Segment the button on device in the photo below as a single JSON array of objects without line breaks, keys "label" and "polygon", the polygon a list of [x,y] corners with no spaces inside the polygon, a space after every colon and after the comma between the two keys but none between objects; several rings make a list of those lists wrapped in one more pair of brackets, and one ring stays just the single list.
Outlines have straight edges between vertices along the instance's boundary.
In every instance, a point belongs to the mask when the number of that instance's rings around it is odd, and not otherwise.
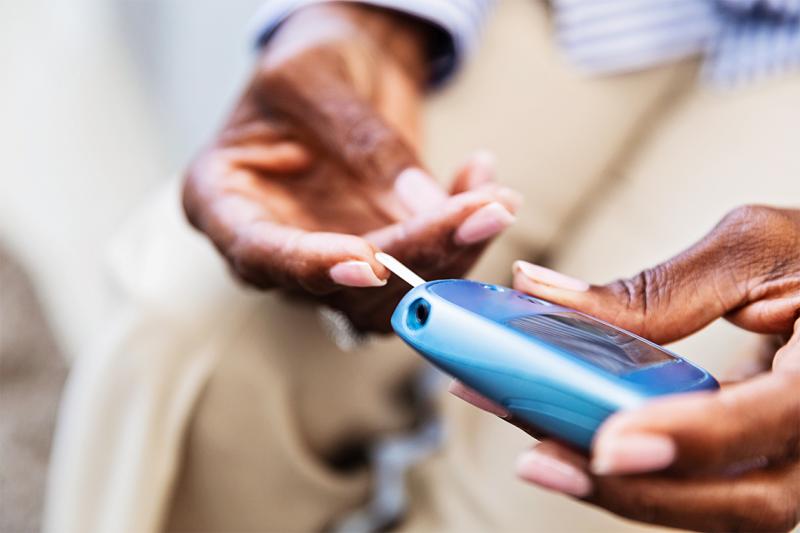
[{"label": "button on device", "polygon": [[503,292],[506,290],[502,287],[496,286],[497,285],[487,284],[483,284],[483,288],[493,291],[498,292]]}]

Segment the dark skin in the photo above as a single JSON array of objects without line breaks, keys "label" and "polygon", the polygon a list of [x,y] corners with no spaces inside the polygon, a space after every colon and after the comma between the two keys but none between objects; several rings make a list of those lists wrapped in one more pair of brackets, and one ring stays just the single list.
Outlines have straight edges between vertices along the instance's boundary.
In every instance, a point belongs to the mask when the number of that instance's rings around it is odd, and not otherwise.
[{"label": "dark skin", "polygon": [[484,160],[472,160],[459,171],[449,190],[443,190],[426,172],[418,157],[420,108],[426,75],[425,44],[430,30],[385,11],[342,3],[305,8],[286,21],[264,49],[248,87],[215,141],[195,159],[187,174],[184,190],[184,207],[190,222],[211,239],[240,279],[260,289],[284,288],[342,310],[358,328],[367,331],[388,331],[391,311],[408,288],[373,258],[376,251],[386,251],[427,278],[461,277],[470,269],[489,241],[510,223],[520,200],[517,194],[492,182],[493,167]]},{"label": "dark skin", "polygon": [[[573,280],[565,283],[550,274],[515,268],[515,288],[587,313],[664,344],[690,335],[720,317],[748,331],[774,335],[782,341],[772,360],[772,368],[749,379],[724,386],[719,392],[686,394],[652,402],[640,409],[616,414],[603,424],[594,439],[591,461],[559,443],[545,440],[521,459],[518,472],[523,479],[559,491],[628,518],[661,525],[707,531],[788,531],[800,522],[800,210],[748,206],[732,211],[703,239],[680,255],[634,276],[604,285],[581,286]],[[503,409],[467,395],[466,400],[503,416]],[[564,478],[542,476],[542,464],[553,466]],[[465,396],[457,385],[455,393]]]}]

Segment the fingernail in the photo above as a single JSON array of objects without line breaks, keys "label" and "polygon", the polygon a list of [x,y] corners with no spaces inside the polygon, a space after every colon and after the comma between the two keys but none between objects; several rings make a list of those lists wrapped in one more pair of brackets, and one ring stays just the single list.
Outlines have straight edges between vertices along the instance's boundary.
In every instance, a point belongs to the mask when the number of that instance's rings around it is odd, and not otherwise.
[{"label": "fingernail", "polygon": [[509,207],[512,213],[516,213],[522,206],[524,202],[524,196],[520,193],[508,187],[499,188],[496,193],[498,197],[502,200],[505,205]]},{"label": "fingernail", "polygon": [[462,245],[468,245],[483,241],[498,234],[515,222],[515,217],[504,206],[497,202],[492,202],[472,213],[460,226],[457,230],[454,237],[457,244]]},{"label": "fingernail", "polygon": [[675,459],[677,450],[674,442],[671,438],[661,435],[638,433],[628,433],[614,436],[600,441],[596,444],[591,465],[592,472],[598,475],[612,475],[648,472],[660,470],[670,465]]},{"label": "fingernail", "polygon": [[394,184],[395,190],[401,201],[413,212],[420,212],[434,209],[444,202],[447,198],[445,194],[430,175],[418,168],[408,168],[400,173],[396,179]]},{"label": "fingernail", "polygon": [[502,418],[507,418],[510,413],[504,408],[481,395],[457,381],[452,381],[448,388],[448,392],[470,404],[478,408]]},{"label": "fingernail", "polygon": [[578,497],[585,497],[592,491],[591,479],[582,471],[570,464],[539,452],[534,449],[519,455],[516,466],[516,474],[523,479],[547,489],[556,491]]},{"label": "fingernail", "polygon": [[469,187],[473,188],[492,181],[494,178],[495,172],[496,158],[492,152],[484,149],[476,152],[470,157],[471,173],[469,181]]},{"label": "fingernail", "polygon": [[584,281],[574,278],[544,267],[523,261],[519,260],[514,263],[513,268],[515,273],[520,273],[534,282],[553,287],[578,292],[584,292],[590,290],[590,284]]},{"label": "fingernail", "polygon": [[336,284],[353,287],[376,287],[385,285],[387,281],[378,278],[369,263],[362,261],[353,260],[339,263],[333,266],[329,272],[331,278]]},{"label": "fingernail", "polygon": [[490,150],[486,149],[481,149],[473,153],[472,160],[475,164],[477,164],[481,166],[490,168],[494,168],[496,160],[494,153]]}]

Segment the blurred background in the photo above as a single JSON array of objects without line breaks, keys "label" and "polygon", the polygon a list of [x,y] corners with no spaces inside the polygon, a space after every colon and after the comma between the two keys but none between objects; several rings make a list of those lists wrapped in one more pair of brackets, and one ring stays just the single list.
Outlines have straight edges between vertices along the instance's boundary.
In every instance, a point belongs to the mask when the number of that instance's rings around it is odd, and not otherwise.
[{"label": "blurred background", "polygon": [[123,220],[155,185],[180,171],[199,144],[208,139],[239,87],[252,58],[246,25],[261,1],[116,0],[24,1],[0,2],[0,64],[4,80],[0,87],[0,156],[4,164],[0,180],[0,239],[30,273],[64,354],[72,358],[106,317],[112,301],[104,259],[109,239]]}]

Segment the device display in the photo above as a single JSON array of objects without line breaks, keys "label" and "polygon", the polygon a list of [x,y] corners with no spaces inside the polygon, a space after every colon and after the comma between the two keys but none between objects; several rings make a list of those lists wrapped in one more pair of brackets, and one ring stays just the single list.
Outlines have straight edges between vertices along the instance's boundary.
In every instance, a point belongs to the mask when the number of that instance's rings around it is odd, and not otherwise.
[{"label": "device display", "polygon": [[614,374],[621,375],[667,361],[676,359],[666,352],[640,340],[621,330],[574,312],[560,312],[535,314],[513,318],[506,323],[516,330],[522,332],[563,351]]}]

